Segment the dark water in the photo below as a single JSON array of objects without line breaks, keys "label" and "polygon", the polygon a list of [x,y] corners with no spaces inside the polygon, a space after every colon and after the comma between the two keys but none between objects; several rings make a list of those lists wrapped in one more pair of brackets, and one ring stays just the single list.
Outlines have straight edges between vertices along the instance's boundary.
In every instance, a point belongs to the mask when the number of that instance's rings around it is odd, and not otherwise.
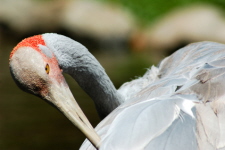
[{"label": "dark water", "polygon": [[[5,41],[0,43],[0,117],[0,149],[7,150],[33,150],[37,149],[43,150],[52,149],[63,150],[78,149],[85,138],[83,134],[76,128],[57,110],[40,99],[34,96],[21,91],[15,84],[10,75],[8,65],[8,60],[9,54],[12,49],[18,42],[9,42]],[[111,54],[96,54],[97,58],[103,66],[117,87],[122,83],[129,80],[137,75],[141,75],[147,70],[143,69],[150,66],[150,61],[147,57],[137,54],[138,55],[124,54],[112,56]],[[70,88],[76,99],[93,126],[96,126],[99,121],[93,102],[79,87],[73,79],[67,75],[65,75],[66,79],[70,86]]]}]

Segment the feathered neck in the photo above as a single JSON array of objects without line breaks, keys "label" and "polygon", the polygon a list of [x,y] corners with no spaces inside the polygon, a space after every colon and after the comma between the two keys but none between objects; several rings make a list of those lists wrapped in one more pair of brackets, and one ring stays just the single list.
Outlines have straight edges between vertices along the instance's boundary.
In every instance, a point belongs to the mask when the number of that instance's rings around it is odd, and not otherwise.
[{"label": "feathered neck", "polygon": [[81,44],[67,37],[61,35],[50,33],[46,33],[48,34],[43,34],[43,38],[45,41],[48,48],[53,51],[57,58],[60,66],[64,72],[70,74],[78,83],[85,92],[93,99],[99,115],[102,119],[106,116],[111,112],[124,101],[123,98],[117,91],[103,68],[93,55]]}]

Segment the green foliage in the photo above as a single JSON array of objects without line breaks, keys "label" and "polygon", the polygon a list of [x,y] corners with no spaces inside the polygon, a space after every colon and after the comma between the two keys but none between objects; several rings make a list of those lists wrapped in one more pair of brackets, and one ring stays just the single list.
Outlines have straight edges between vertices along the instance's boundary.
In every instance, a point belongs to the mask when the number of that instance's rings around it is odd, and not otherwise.
[{"label": "green foliage", "polygon": [[120,4],[129,9],[139,20],[143,25],[149,23],[150,23],[156,19],[158,17],[164,14],[177,7],[180,7],[196,3],[205,3],[215,5],[225,10],[225,0],[100,0],[103,1],[109,1],[115,3]]}]

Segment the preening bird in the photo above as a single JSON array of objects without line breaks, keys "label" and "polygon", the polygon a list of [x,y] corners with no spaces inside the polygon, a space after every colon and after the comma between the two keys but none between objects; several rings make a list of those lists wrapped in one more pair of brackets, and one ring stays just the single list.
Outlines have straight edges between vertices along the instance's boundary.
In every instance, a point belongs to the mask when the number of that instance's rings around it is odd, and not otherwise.
[{"label": "preening bird", "polygon": [[[184,150],[203,149],[225,149],[225,107],[224,103],[225,75],[225,45],[211,42],[204,42],[192,44],[179,50],[162,61],[158,67],[151,67],[144,76],[130,82],[126,83],[116,90],[100,65],[94,57],[80,44],[64,36],[56,34],[43,34],[26,39],[17,45],[12,52],[10,56],[10,69],[14,79],[21,88],[38,96],[54,104],[72,121],[78,107],[74,107],[74,100],[70,92],[69,97],[64,91],[68,92],[68,87],[60,71],[60,68],[71,75],[79,84],[92,98],[95,102],[98,111],[103,117],[110,113],[95,129],[98,135],[93,131],[86,119],[76,119],[80,122],[79,126],[89,139],[84,142],[81,149],[95,149],[96,146],[101,150],[110,149],[117,150],[126,149],[133,150],[142,149],[173,150],[180,149]],[[89,136],[88,132],[91,132],[95,136]],[[101,142],[99,142],[98,134],[101,138]],[[61,92],[60,88],[66,89]],[[90,139],[94,146],[89,142]]]},{"label": "preening bird", "polygon": [[[225,45],[211,42],[202,42],[189,45],[179,50],[170,56],[164,59],[154,71],[150,70],[142,77],[125,84],[124,86],[130,86],[138,84],[138,88],[137,92],[133,92],[129,99],[118,107],[102,121],[99,123],[95,129],[101,138],[101,143],[100,150],[123,150],[127,149],[132,150],[147,150],[151,149],[156,150],[224,150],[225,148]],[[86,140],[82,145],[80,149],[96,149]],[[148,82],[148,78],[151,73],[157,74],[157,78],[152,82]]]},{"label": "preening bird", "polygon": [[[76,102],[62,74],[62,69],[58,66],[58,61],[53,51],[50,50],[51,47],[47,47],[42,35],[38,35],[33,37],[26,39],[19,43],[13,50],[10,55],[10,62],[9,60],[10,71],[14,80],[21,89],[40,97],[46,101],[52,104],[58,108],[70,121],[82,131],[93,144],[97,147],[99,146],[100,139]],[[74,60],[79,62],[82,55],[86,60],[95,59],[85,55],[84,51],[80,57],[80,54],[76,60]],[[85,64],[84,67],[79,69],[81,72],[85,71]],[[70,63],[74,62],[66,62],[68,63],[63,65],[70,67]],[[58,37],[62,37],[54,34],[51,35]],[[55,41],[59,43],[62,41],[57,41],[56,37]],[[91,78],[94,76],[86,76],[87,77]],[[65,54],[61,54],[66,58]],[[61,47],[57,47],[58,49],[63,48]],[[85,73],[81,74],[85,75]],[[76,53],[70,53],[75,54]]]},{"label": "preening bird", "polygon": [[[117,91],[109,78],[106,73],[104,69],[96,59],[84,46],[77,42],[69,38],[62,35],[52,33],[48,33],[44,34],[35,36],[25,39],[15,47],[10,56],[10,60],[14,60],[13,55],[20,49],[22,54],[29,53],[28,55],[35,55],[34,57],[42,56],[47,58],[52,56],[56,57],[58,63],[47,62],[51,71],[51,67],[59,66],[65,74],[66,72],[73,77],[82,88],[93,100],[97,109],[99,115],[102,119],[123,102],[124,100],[123,96]],[[27,58],[22,57],[16,59],[22,59],[24,67],[28,67],[28,62]],[[35,64],[29,67],[38,67],[39,64]],[[25,51],[28,47],[34,51]],[[14,69],[10,62],[11,70]],[[37,73],[40,70],[36,69]],[[14,73],[18,70],[13,70]],[[37,61],[36,59],[32,61]]]}]

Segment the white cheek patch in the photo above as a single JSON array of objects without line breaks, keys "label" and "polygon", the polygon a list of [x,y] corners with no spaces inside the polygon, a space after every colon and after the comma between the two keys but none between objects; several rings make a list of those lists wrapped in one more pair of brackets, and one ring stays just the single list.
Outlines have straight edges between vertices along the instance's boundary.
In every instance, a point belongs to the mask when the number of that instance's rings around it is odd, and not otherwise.
[{"label": "white cheek patch", "polygon": [[53,55],[50,49],[47,47],[43,45],[39,44],[38,46],[41,51],[49,58],[52,58],[53,56]]},{"label": "white cheek patch", "polygon": [[46,64],[43,59],[39,52],[29,47],[21,47],[16,51],[12,57],[14,58],[10,61],[11,65],[12,66],[16,68],[17,72],[19,72],[19,74],[24,73],[28,70],[31,72],[34,72],[39,76],[43,78],[44,78],[45,74],[46,74],[45,69],[45,64]]}]

